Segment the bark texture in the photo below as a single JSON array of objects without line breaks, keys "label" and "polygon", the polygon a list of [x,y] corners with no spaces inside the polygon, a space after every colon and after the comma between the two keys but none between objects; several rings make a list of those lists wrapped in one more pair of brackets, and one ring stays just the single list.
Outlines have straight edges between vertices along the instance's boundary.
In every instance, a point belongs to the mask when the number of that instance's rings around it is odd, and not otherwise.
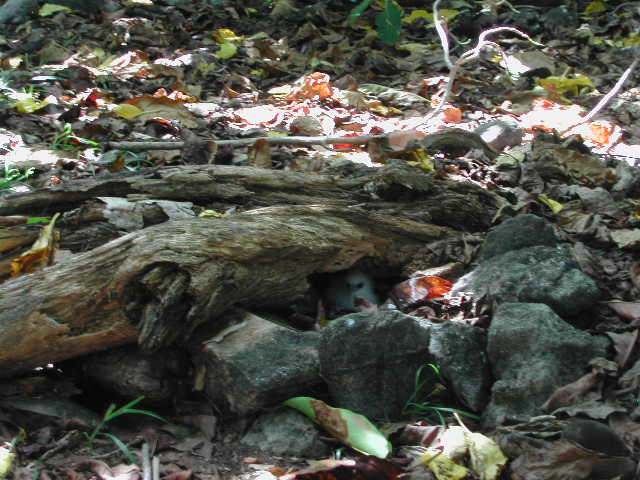
[{"label": "bark texture", "polygon": [[[465,223],[484,229],[499,206],[499,199],[478,187],[450,182],[400,166],[361,170],[352,178],[233,167],[204,166],[160,169],[147,173],[73,182],[68,186],[2,198],[0,210],[4,215],[46,207],[59,211],[103,195],[128,197],[132,202],[139,198],[186,199],[208,207],[213,204],[241,206],[250,210],[221,218],[197,218],[166,222],[130,233],[46,269],[0,284],[0,376],[7,376],[51,362],[137,340],[147,353],[187,339],[198,325],[215,319],[231,306],[255,307],[284,304],[306,293],[310,274],[343,270],[364,257],[381,258],[390,265],[405,266],[426,243],[456,235]],[[72,227],[68,221],[62,232]]]}]

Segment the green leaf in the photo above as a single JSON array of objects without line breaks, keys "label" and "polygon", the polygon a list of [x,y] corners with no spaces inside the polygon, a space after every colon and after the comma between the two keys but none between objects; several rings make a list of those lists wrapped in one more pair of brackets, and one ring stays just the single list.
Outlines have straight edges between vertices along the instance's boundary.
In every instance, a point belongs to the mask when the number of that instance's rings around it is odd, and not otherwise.
[{"label": "green leaf", "polygon": [[39,9],[38,14],[43,17],[49,16],[59,12],[64,12],[66,13],[74,11],[72,9],[64,6],[50,3],[46,3]]},{"label": "green leaf", "polygon": [[105,420],[109,421],[119,416],[126,414],[141,414],[153,417],[166,423],[170,423],[166,419],[159,415],[154,412],[147,410],[138,409],[130,408],[136,405],[144,399],[144,396],[141,396],[121,407],[114,411],[115,406],[111,405],[105,414]]},{"label": "green leaf", "polygon": [[151,411],[138,409],[128,409],[122,413],[131,414],[141,414],[149,416],[157,419],[162,421],[166,423],[169,423],[169,421],[163,417]]},{"label": "green leaf", "polygon": [[336,438],[357,451],[383,458],[387,457],[391,450],[391,445],[382,433],[365,417],[346,409],[334,408],[322,401],[309,397],[295,397],[288,400],[283,404],[301,412],[323,427]]},{"label": "green leaf", "polygon": [[111,439],[114,443],[124,454],[129,460],[133,464],[139,464],[136,458],[129,449],[127,445],[120,439],[116,436],[107,432],[105,432],[100,434]]},{"label": "green leaf", "polygon": [[115,404],[111,404],[104,417],[109,419],[114,418],[125,413],[125,411],[136,405],[144,399],[144,396],[140,396],[135,399],[121,407],[115,410]]},{"label": "green leaf", "polygon": [[394,0],[386,0],[384,12],[376,15],[376,24],[378,27],[379,34],[383,41],[389,45],[393,45],[400,39],[402,9],[401,9]]},{"label": "green leaf", "polygon": [[50,219],[51,218],[45,217],[31,217],[27,219],[27,224],[28,224],[49,223]]},{"label": "green leaf", "polygon": [[359,18],[369,6],[372,0],[363,0],[357,6],[352,9],[347,18],[347,23],[352,26]]}]

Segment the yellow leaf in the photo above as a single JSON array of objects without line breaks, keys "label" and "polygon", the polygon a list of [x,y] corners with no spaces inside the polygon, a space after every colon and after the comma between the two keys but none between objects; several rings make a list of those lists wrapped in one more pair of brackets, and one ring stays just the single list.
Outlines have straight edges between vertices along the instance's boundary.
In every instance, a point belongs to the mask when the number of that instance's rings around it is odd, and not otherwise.
[{"label": "yellow leaf", "polygon": [[409,152],[413,160],[408,161],[407,164],[415,167],[425,171],[431,171],[435,170],[435,166],[432,157],[422,148]]},{"label": "yellow leaf", "polygon": [[288,133],[284,131],[272,130],[271,130],[267,132],[267,137],[287,137],[288,135]]},{"label": "yellow leaf", "polygon": [[431,22],[433,18],[433,14],[425,10],[413,10],[411,14],[402,18],[402,23],[411,23],[417,19],[424,18]]},{"label": "yellow leaf", "polygon": [[[433,13],[423,10],[413,11],[409,16],[407,16],[401,20],[404,23],[410,23],[420,18],[425,18],[431,23],[433,23]],[[460,14],[460,10],[450,9],[440,9],[438,12],[440,18],[446,21],[450,21],[458,15]]]},{"label": "yellow leaf", "polygon": [[235,32],[229,29],[218,29],[212,33],[212,35],[216,41],[220,44],[228,43],[228,42],[241,40],[243,38],[236,35]]},{"label": "yellow leaf", "polygon": [[45,267],[52,264],[55,250],[58,239],[58,235],[54,229],[55,223],[60,214],[56,213],[52,218],[49,224],[43,228],[40,232],[39,238],[35,241],[31,249],[11,261],[11,268],[12,276],[15,276],[40,270]]},{"label": "yellow leaf", "polygon": [[114,113],[115,113],[123,118],[128,119],[134,118],[142,114],[143,110],[133,105],[129,104],[121,104],[114,108]]},{"label": "yellow leaf", "polygon": [[42,17],[49,16],[59,12],[72,12],[72,9],[65,6],[50,3],[46,3],[39,9],[38,14]]},{"label": "yellow leaf", "polygon": [[622,39],[622,46],[627,47],[640,45],[640,36],[639,34],[635,32],[631,32],[629,36],[626,38]]},{"label": "yellow leaf", "polygon": [[604,1],[600,0],[595,0],[587,6],[583,12],[584,17],[591,17],[595,15],[606,11],[607,7]]},{"label": "yellow leaf", "polygon": [[0,447],[0,479],[4,479],[11,473],[13,465],[14,460],[16,455],[13,451],[13,446],[12,448],[8,443],[7,446]]},{"label": "yellow leaf", "polygon": [[223,218],[227,215],[219,212],[215,210],[204,210],[198,214],[198,217],[205,218],[203,217]]},{"label": "yellow leaf", "polygon": [[508,460],[495,442],[491,439],[479,433],[470,432],[465,436],[468,444],[471,462],[472,467],[475,473],[483,480],[496,480],[500,475]]},{"label": "yellow leaf", "polygon": [[542,194],[538,196],[539,200],[550,208],[555,215],[564,209],[564,205],[552,199],[546,195]]},{"label": "yellow leaf", "polygon": [[582,86],[591,89],[595,86],[587,76],[581,74],[574,77],[558,76],[551,76],[537,80],[537,83],[544,88],[552,91],[557,94],[563,95],[569,93],[577,96],[580,92]]},{"label": "yellow leaf", "polygon": [[24,95],[20,94],[20,97],[13,105],[19,113],[32,113],[43,108],[47,106],[50,102],[46,100],[40,101],[36,99],[32,96],[27,94]]},{"label": "yellow leaf", "polygon": [[418,43],[414,43],[410,42],[408,43],[399,44],[396,48],[399,50],[403,50],[408,52],[411,54],[421,54],[426,55],[431,49],[429,45]]},{"label": "yellow leaf", "polygon": [[233,57],[237,52],[237,48],[234,44],[230,42],[220,44],[220,50],[214,55],[218,58],[223,59],[227,59]]},{"label": "yellow leaf", "polygon": [[434,474],[438,480],[460,480],[466,478],[470,472],[466,468],[453,462],[448,456],[437,449],[433,448],[428,448],[425,454],[421,458],[422,463],[426,465]]}]

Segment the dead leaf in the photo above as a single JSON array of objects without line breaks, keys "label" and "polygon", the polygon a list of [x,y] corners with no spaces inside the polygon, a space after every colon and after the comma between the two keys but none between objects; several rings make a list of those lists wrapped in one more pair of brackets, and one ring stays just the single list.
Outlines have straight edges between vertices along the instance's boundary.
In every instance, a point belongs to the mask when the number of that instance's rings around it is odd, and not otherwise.
[{"label": "dead leaf", "polygon": [[524,454],[521,455],[511,463],[512,477],[521,480],[553,479],[558,480],[579,480],[588,478],[594,466],[601,459],[596,455],[588,452],[576,446],[567,440],[562,439],[555,442],[543,442],[539,440],[535,443],[527,443],[523,445]]},{"label": "dead leaf", "polygon": [[483,480],[496,480],[502,472],[508,460],[499,447],[492,439],[480,433],[474,432],[468,432],[465,436],[469,449],[469,454],[474,472]]},{"label": "dead leaf", "polygon": [[396,478],[404,473],[404,469],[400,466],[390,461],[373,456],[363,456],[355,460],[322,460],[304,469],[279,477],[279,480],[390,480]]},{"label": "dead leaf", "polygon": [[387,142],[392,151],[401,151],[405,150],[407,146],[411,141],[416,140],[427,135],[425,134],[426,133],[413,129],[409,130],[405,130],[395,131],[390,133],[387,138]]},{"label": "dead leaf", "polygon": [[613,310],[619,315],[624,318],[634,321],[640,319],[640,302],[609,301],[604,303]]},{"label": "dead leaf", "polygon": [[455,107],[445,107],[442,111],[442,116],[444,121],[450,123],[460,123],[462,120],[462,112],[459,108]]},{"label": "dead leaf", "polygon": [[599,372],[591,372],[586,374],[574,382],[560,387],[554,391],[546,402],[541,406],[541,410],[545,412],[550,412],[560,408],[568,406],[579,402],[585,393],[593,389],[599,382],[602,376]]},{"label": "dead leaf", "polygon": [[157,118],[165,120],[178,120],[186,128],[195,128],[198,126],[195,118],[186,108],[183,101],[173,99],[166,96],[158,96],[146,94],[141,96],[133,98],[122,103],[122,105],[131,105],[137,107],[141,112],[134,118],[138,122],[143,123]]},{"label": "dead leaf", "polygon": [[54,229],[55,223],[60,214],[56,213],[51,219],[50,223],[41,230],[39,237],[33,245],[32,248],[11,262],[12,276],[16,276],[37,271],[53,263],[54,254],[58,238],[57,233]]},{"label": "dead leaf", "polygon": [[292,91],[284,98],[289,101],[298,100],[314,100],[314,99],[322,101],[330,98],[333,94],[333,90],[330,83],[330,76],[327,74],[319,72],[315,72],[297,81]]},{"label": "dead leaf", "polygon": [[452,282],[440,277],[432,276],[420,276],[411,278],[397,285],[392,289],[391,296],[396,304],[400,308],[410,308],[425,300],[441,297],[450,291],[453,285]]},{"label": "dead leaf", "polygon": [[280,120],[279,113],[280,111],[275,107],[271,105],[262,105],[239,109],[235,111],[235,115],[237,116],[245,122],[252,125],[266,126],[275,123]]},{"label": "dead leaf", "polygon": [[250,147],[248,155],[250,163],[255,167],[260,168],[271,169],[273,165],[272,160],[271,151],[271,147],[266,139],[257,139],[254,144]]},{"label": "dead leaf", "polygon": [[85,480],[86,477],[81,473],[74,470],[70,468],[65,467],[61,467],[62,472],[66,474],[69,480]]},{"label": "dead leaf", "polygon": [[188,480],[190,479],[192,475],[192,471],[190,470],[182,470],[184,471],[173,472],[163,477],[162,476],[162,480]]},{"label": "dead leaf", "polygon": [[92,460],[87,461],[86,463],[93,472],[102,480],[139,480],[141,476],[139,467],[135,465],[128,465],[120,464],[110,468],[105,462],[98,460]]},{"label": "dead leaf", "polygon": [[611,332],[606,332],[606,334],[613,342],[616,354],[615,360],[622,369],[631,357],[636,351],[635,347],[637,343],[639,332],[637,328],[632,331],[619,333]]}]

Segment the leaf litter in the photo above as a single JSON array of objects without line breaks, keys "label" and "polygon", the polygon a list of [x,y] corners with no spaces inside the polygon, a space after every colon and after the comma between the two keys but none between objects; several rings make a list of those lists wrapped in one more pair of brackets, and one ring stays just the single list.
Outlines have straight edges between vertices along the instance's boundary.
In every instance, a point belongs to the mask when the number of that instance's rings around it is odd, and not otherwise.
[{"label": "leaf litter", "polygon": [[[457,8],[441,11],[455,45],[445,47],[433,13],[384,1],[387,10],[363,9],[346,24],[350,9],[342,3],[327,1],[300,5],[283,1],[249,6],[231,0],[224,5],[123,2],[118,10],[90,14],[48,5],[22,27],[9,32],[3,46],[2,104],[4,137],[20,135],[21,154],[10,156],[19,143],[10,143],[8,167],[27,172],[39,147],[53,146],[50,161],[38,163],[36,175],[7,186],[7,191],[44,187],[144,165],[134,161],[135,142],[147,152],[146,165],[160,166],[186,163],[224,163],[317,172],[334,158],[379,165],[400,155],[417,168],[490,189],[511,188],[513,211],[537,210],[556,221],[559,228],[577,240],[574,253],[582,268],[597,279],[610,300],[603,302],[596,330],[607,331],[614,343],[619,369],[628,368],[618,379],[619,394],[637,392],[640,377],[637,342],[639,285],[636,265],[638,209],[632,190],[640,149],[636,89],[621,84],[636,64],[627,62],[637,45],[637,19],[601,2],[578,2],[584,25],[563,31],[550,14],[518,2],[514,9],[501,2],[480,2],[481,9],[466,2],[453,2]],[[620,397],[603,387],[614,382],[611,371],[593,365],[591,373],[558,391],[548,401],[556,408],[585,400],[582,413],[595,418],[611,415],[621,432],[626,412],[619,408]],[[564,436],[565,442],[542,451],[526,450],[512,470],[524,478],[546,471],[549,478],[577,478],[597,460]],[[369,478],[371,468],[384,478],[394,478],[403,470],[363,457],[326,466],[332,475],[308,472],[296,478]],[[100,478],[140,478],[138,469],[85,458],[61,472],[69,478],[87,478],[80,465]],[[541,46],[525,42],[512,27],[476,50],[465,47],[465,39],[477,46],[482,23],[514,25]],[[398,294],[412,306],[435,296],[421,285],[398,285]],[[554,150],[553,163],[526,170],[521,160],[534,150]],[[508,127],[500,127],[493,140],[485,140],[479,127],[492,121],[516,123],[515,140],[507,140]],[[311,139],[296,146],[285,143],[291,136],[342,138],[320,149]],[[187,138],[207,146],[209,155],[187,154]],[[192,465],[166,469],[166,477],[189,478]],[[626,429],[627,444],[640,443],[639,429]],[[129,142],[126,155],[107,155],[120,142]],[[510,167],[522,167],[522,178],[514,181],[508,174]],[[446,285],[435,276],[424,276],[426,284]],[[276,162],[276,149],[294,154]],[[605,250],[585,246],[594,243],[618,248]],[[465,62],[449,61],[448,49]],[[172,142],[172,149],[154,145],[157,141]],[[219,141],[239,141],[225,150]],[[381,136],[359,143],[358,136]],[[30,472],[19,467],[16,478]],[[43,470],[43,477],[61,475]],[[211,428],[199,447],[206,446]],[[478,460],[471,462],[479,475]]]}]

